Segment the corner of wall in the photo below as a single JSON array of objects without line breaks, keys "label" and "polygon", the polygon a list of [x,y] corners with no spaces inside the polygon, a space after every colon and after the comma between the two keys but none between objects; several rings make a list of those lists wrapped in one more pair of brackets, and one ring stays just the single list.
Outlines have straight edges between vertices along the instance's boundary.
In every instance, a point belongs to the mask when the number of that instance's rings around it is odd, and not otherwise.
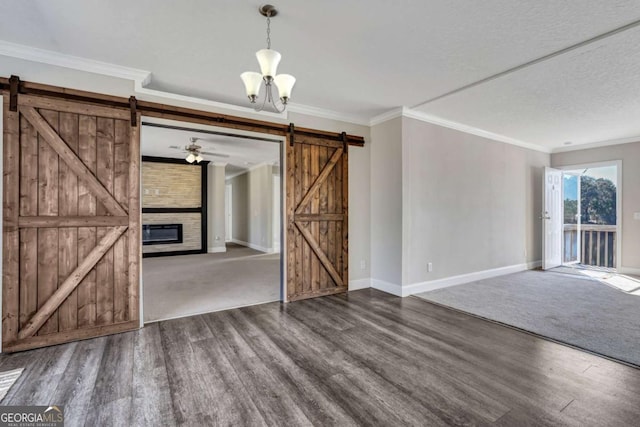
[{"label": "corner of wall", "polygon": [[402,297],[406,296],[404,287],[402,285],[398,284],[391,283],[383,280],[375,279],[371,279],[371,287],[378,290],[397,296]]},{"label": "corner of wall", "polygon": [[361,279],[349,280],[348,290],[349,292],[368,288],[371,288],[371,278],[365,278]]},{"label": "corner of wall", "polygon": [[375,125],[371,127],[370,178],[371,195],[370,200],[370,260],[372,284],[375,288],[375,283],[400,283],[402,279],[402,161],[401,153],[402,135],[402,120],[399,116],[395,118]]}]

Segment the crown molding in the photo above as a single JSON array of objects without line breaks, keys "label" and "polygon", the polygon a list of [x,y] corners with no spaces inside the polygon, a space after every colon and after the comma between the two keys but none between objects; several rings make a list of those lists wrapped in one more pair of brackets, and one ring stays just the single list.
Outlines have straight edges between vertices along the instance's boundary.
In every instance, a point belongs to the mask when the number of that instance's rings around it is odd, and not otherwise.
[{"label": "crown molding", "polygon": [[369,126],[374,126],[385,122],[402,116],[405,109],[404,107],[397,107],[379,115],[372,117],[369,121]]},{"label": "crown molding", "polygon": [[638,136],[630,137],[610,140],[600,141],[588,143],[566,146],[559,147],[552,150],[552,154],[566,152],[582,150],[604,147],[624,144],[631,143],[640,142],[640,135]]},{"label": "crown molding", "polygon": [[60,67],[127,80],[134,81],[134,95],[139,95],[167,100],[171,103],[183,103],[192,106],[196,105],[216,111],[222,110],[252,117],[269,118],[287,121],[289,112],[364,126],[374,126],[399,117],[410,118],[498,141],[546,153],[556,153],[630,143],[640,141],[640,136],[560,147],[552,149],[487,131],[460,123],[448,120],[406,107],[398,107],[368,119],[364,117],[345,114],[336,111],[294,103],[289,104],[287,109],[284,113],[266,112],[257,112],[251,108],[153,89],[146,87],[151,81],[152,73],[148,71],[75,56],[0,40],[0,55]]},{"label": "crown molding", "polygon": [[0,40],[0,55],[57,66],[82,71],[113,77],[124,79],[133,80],[143,85],[149,84],[151,78],[151,72],[144,70],[121,66],[99,61],[56,52],[8,42]]},{"label": "crown molding", "polygon": [[422,112],[406,108],[403,111],[403,117],[410,118],[449,128],[489,139],[545,153],[549,153],[552,151],[548,148],[540,145],[527,142],[512,138],[460,123],[448,120]]},{"label": "crown molding", "polygon": [[369,126],[370,120],[366,117],[349,115],[326,109],[315,107],[294,103],[289,103],[287,107],[287,111],[300,114],[303,114],[316,117],[355,124],[365,126]]},{"label": "crown molding", "polygon": [[369,122],[367,118],[347,115],[335,111],[294,103],[290,104],[285,112],[281,113],[265,111],[257,112],[251,108],[194,97],[153,89],[147,87],[151,81],[153,75],[150,71],[132,68],[66,54],[58,52],[8,42],[0,40],[0,56],[6,56],[39,63],[134,81],[134,96],[144,95],[182,103],[202,106],[216,110],[224,110],[252,117],[270,118],[288,121],[288,112],[293,112],[328,119],[367,126]]},{"label": "crown molding", "polygon": [[134,85],[134,95],[140,97],[139,95],[154,97],[181,103],[202,106],[210,109],[231,111],[252,117],[268,117],[287,121],[287,112],[280,113],[270,112],[257,112],[252,108],[187,96],[159,90],[151,89],[146,86],[152,81],[152,73],[148,71],[75,56],[53,51],[8,42],[0,40],[0,56],[5,56],[65,68],[133,81]]},{"label": "crown molding", "polygon": [[232,104],[225,103],[199,98],[162,91],[145,87],[138,81],[134,81],[134,93],[137,95],[144,95],[166,99],[192,105],[204,106],[210,109],[232,111],[235,113],[240,113],[246,116],[254,116],[269,117],[277,119],[287,120],[288,116],[286,112],[280,113],[264,111],[258,112],[251,108],[243,107]]},{"label": "crown molding", "polygon": [[248,171],[243,171],[236,173],[233,174],[228,176],[225,175],[225,182],[226,182],[234,178],[244,174]]},{"label": "crown molding", "polygon": [[381,123],[400,117],[409,118],[471,134],[492,140],[509,144],[545,153],[552,153],[549,148],[536,144],[530,143],[470,126],[431,115],[405,107],[398,107],[380,115],[373,117],[370,121],[370,126],[374,126]]}]

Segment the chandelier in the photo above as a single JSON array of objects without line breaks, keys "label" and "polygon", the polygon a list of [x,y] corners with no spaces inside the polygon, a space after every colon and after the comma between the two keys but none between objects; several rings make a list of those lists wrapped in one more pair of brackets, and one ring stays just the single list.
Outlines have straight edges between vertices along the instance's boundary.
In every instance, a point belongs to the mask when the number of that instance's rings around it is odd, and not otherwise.
[{"label": "chandelier", "polygon": [[[270,24],[271,18],[277,15],[277,11],[273,5],[265,5],[259,8],[259,12],[266,17],[267,23],[267,48],[259,50],[256,54],[257,59],[260,65],[261,73],[248,71],[240,75],[245,87],[247,96],[252,104],[257,104],[254,108],[257,111],[263,111],[268,102],[277,112],[284,112],[296,80],[292,75],[286,74],[282,74],[276,75],[276,71],[282,55],[276,51],[271,49],[270,30]],[[266,96],[265,94],[261,107],[256,103],[261,87],[264,82]],[[273,94],[273,88],[275,84],[278,90],[279,104]]]}]

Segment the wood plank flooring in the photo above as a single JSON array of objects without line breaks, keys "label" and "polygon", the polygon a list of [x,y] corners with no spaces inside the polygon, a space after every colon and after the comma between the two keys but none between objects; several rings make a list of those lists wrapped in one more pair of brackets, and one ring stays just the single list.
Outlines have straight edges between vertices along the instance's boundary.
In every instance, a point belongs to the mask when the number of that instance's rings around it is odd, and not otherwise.
[{"label": "wood plank flooring", "polygon": [[139,331],[10,355],[0,355],[0,371],[21,367],[27,368],[1,404],[6,405],[43,404],[65,404],[68,425],[116,425],[120,426],[167,425],[372,425],[621,426],[637,426],[640,419],[640,370],[617,363],[414,298],[400,299],[372,289],[286,304],[272,303],[151,324]]}]

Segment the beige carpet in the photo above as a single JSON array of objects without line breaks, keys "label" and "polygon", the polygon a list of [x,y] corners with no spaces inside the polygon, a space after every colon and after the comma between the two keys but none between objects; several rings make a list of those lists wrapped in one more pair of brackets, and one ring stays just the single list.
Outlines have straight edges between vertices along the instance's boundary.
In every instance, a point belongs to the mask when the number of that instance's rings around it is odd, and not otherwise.
[{"label": "beige carpet", "polygon": [[531,270],[422,293],[415,296],[478,316],[521,329],[640,367],[640,296],[632,295],[589,277]]},{"label": "beige carpet", "polygon": [[235,244],[227,244],[227,253],[188,255],[167,257],[149,258],[143,259],[143,301],[145,322],[174,318],[278,300],[280,299],[280,254],[267,254]]},{"label": "beige carpet", "polygon": [[633,295],[640,296],[640,276],[619,274],[612,270],[594,267],[586,267],[570,265],[557,267],[549,271],[559,273],[590,277],[603,283]]}]

